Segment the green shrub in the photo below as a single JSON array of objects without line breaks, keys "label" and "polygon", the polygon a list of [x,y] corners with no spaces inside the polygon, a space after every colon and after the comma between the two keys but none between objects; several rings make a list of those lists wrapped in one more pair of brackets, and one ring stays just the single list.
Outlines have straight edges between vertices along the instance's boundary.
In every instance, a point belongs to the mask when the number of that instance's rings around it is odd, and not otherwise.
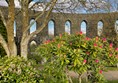
[{"label": "green shrub", "polygon": [[2,57],[4,58],[0,59],[0,80],[1,78],[0,83],[36,83],[40,81],[41,80],[40,76],[39,72],[40,73],[36,68],[35,66],[36,66],[34,62],[32,61],[27,61],[22,58],[17,56],[18,57],[12,57],[6,58],[8,57]]},{"label": "green shrub", "polygon": [[36,64],[36,62],[32,60],[26,60],[22,58],[17,56],[18,57],[8,57],[10,58],[5,57],[1,58],[0,61],[0,83],[57,83],[55,82],[63,83],[67,83],[66,73],[65,75],[63,68],[59,68],[59,65],[55,64],[57,63],[53,64],[52,65],[52,61],[51,63],[47,63],[44,65]]},{"label": "green shrub", "polygon": [[39,56],[43,57],[45,59],[45,63],[51,63],[51,61],[54,65],[54,63],[58,64],[58,67],[64,69],[65,67],[65,70],[69,70],[77,72],[79,74],[80,82],[81,80],[81,75],[85,72],[87,72],[88,76],[87,76],[89,81],[93,83],[94,82],[98,82],[102,83],[104,80],[102,73],[104,69],[105,65],[109,64],[112,65],[116,63],[117,63],[118,59],[118,48],[115,49],[114,50],[112,42],[110,45],[107,41],[106,38],[101,39],[97,37],[92,39],[86,37],[80,32],[81,33],[71,34],[73,35],[64,34],[59,36],[52,40],[53,41],[48,40],[38,47],[36,51],[37,52]]}]

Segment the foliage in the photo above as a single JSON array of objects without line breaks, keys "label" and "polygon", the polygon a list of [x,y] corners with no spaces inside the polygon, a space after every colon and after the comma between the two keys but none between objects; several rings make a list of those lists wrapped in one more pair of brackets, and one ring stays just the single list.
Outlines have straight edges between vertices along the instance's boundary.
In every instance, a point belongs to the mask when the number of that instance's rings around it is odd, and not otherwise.
[{"label": "foliage", "polygon": [[22,58],[17,56],[18,57],[12,57],[6,58],[8,57],[2,57],[4,58],[0,59],[0,80],[1,78],[0,83],[22,83],[20,82],[25,83],[35,83],[40,81],[40,76],[39,72],[40,73],[36,68],[35,62],[31,61],[27,61]]},{"label": "foliage", "polygon": [[117,63],[118,59],[118,48],[114,49],[112,43],[109,44],[106,39],[106,38],[101,39],[97,37],[92,39],[89,38],[84,36],[81,31],[80,33],[78,33],[70,35],[66,34],[62,35],[62,34],[51,41],[49,40],[48,39],[45,43],[38,47],[36,51],[38,54],[39,55],[44,58],[46,63],[51,63],[56,64],[54,63],[58,64],[59,67],[56,69],[60,68],[64,69],[64,67],[66,71],[69,70],[77,72],[79,74],[79,78],[81,78],[81,75],[85,72],[87,72],[88,76],[87,76],[89,81],[93,83],[94,82],[98,82],[102,83],[104,80],[102,73],[104,69],[105,65],[109,64],[113,65],[113,64]]},{"label": "foliage", "polygon": [[29,51],[28,59],[35,60],[37,64],[38,63],[41,63],[41,57],[36,55],[35,51],[37,46],[38,45],[33,44],[31,45],[30,46],[30,53]]},{"label": "foliage", "polygon": [[55,63],[55,64],[48,63],[44,65],[42,65],[36,64],[36,62],[32,60],[26,60],[18,56],[14,57],[13,56],[11,57],[2,57],[0,60],[0,83],[49,83],[47,82],[55,83],[59,81],[61,83],[67,83],[67,81],[66,74],[65,74],[63,69],[61,68],[58,67],[60,66]]}]

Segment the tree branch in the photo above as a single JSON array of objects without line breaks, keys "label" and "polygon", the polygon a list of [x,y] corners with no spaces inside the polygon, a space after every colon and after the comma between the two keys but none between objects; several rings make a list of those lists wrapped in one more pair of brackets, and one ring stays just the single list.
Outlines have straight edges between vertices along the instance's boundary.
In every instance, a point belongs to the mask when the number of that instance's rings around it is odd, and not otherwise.
[{"label": "tree branch", "polygon": [[8,57],[10,56],[10,54],[7,42],[5,40],[1,34],[0,35],[0,43],[3,47],[5,51],[6,52]]},{"label": "tree branch", "polygon": [[[27,27],[23,33],[26,33],[30,28],[39,18],[43,16],[47,9],[51,3],[51,0],[46,6],[44,10],[43,10],[41,14],[40,15],[40,11],[39,14],[31,24]],[[52,0],[52,1],[53,1],[54,0]]]},{"label": "tree branch", "polygon": [[0,14],[1,20],[2,20],[5,27],[7,28],[7,24],[3,14],[2,11],[1,7],[0,9]]},{"label": "tree branch", "polygon": [[57,1],[58,0],[53,0],[55,1],[51,2],[51,5],[49,10],[48,10],[44,20],[42,26],[38,27],[38,29],[32,33],[27,37],[28,39],[28,40],[35,35],[42,31],[46,26],[47,25],[49,16],[53,9]]}]

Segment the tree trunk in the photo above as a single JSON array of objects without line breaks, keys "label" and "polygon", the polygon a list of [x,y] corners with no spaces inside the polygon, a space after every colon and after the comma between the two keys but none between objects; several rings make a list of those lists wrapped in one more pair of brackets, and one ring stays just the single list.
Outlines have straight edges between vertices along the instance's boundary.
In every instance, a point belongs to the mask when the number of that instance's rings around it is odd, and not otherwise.
[{"label": "tree trunk", "polygon": [[9,49],[11,57],[12,56],[16,56],[17,54],[17,49],[14,38],[14,21],[15,11],[15,7],[14,0],[10,0],[8,4],[9,8],[8,6],[8,12],[9,10],[8,15],[8,19],[6,27],[7,27],[7,31],[8,45]]},{"label": "tree trunk", "polygon": [[28,51],[28,41],[27,37],[28,35],[28,31],[26,30],[29,24],[29,18],[28,5],[28,1],[24,1],[26,0],[22,1],[21,5],[22,7],[21,6],[22,10],[22,16],[23,14],[22,24],[22,33],[23,31],[22,35],[21,44],[20,43],[21,51],[21,57],[25,58],[26,59],[27,59]]},{"label": "tree trunk", "polygon": [[28,49],[28,41],[26,40],[23,41],[22,40],[20,46],[21,44],[21,57],[25,58],[27,61]]}]

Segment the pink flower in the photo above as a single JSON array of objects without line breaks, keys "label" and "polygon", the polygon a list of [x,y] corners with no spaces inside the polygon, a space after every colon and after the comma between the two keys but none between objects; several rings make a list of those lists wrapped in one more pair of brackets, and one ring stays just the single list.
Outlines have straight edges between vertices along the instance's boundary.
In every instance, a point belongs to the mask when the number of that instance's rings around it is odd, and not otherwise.
[{"label": "pink flower", "polygon": [[91,52],[86,52],[87,55],[91,54],[89,53]]},{"label": "pink flower", "polygon": [[112,48],[113,47],[113,43],[110,43],[109,47]]},{"label": "pink flower", "polygon": [[87,61],[86,58],[83,62],[83,64],[86,64]]},{"label": "pink flower", "polygon": [[72,45],[71,41],[70,44],[71,45]]},{"label": "pink flower", "polygon": [[98,39],[100,38],[96,37],[96,41],[98,41]]},{"label": "pink flower", "polygon": [[76,35],[80,34],[78,33],[80,32],[76,32]]},{"label": "pink flower", "polygon": [[118,55],[116,55],[117,60],[118,59]]},{"label": "pink flower", "polygon": [[96,59],[95,62],[98,63],[100,61]]},{"label": "pink flower", "polygon": [[62,34],[59,34],[60,38],[62,38]]},{"label": "pink flower", "polygon": [[84,39],[88,41],[91,39],[87,37]]},{"label": "pink flower", "polygon": [[116,48],[116,51],[118,51],[118,48]]},{"label": "pink flower", "polygon": [[54,42],[54,40],[51,41]]},{"label": "pink flower", "polygon": [[59,43],[57,47],[60,48],[61,46]]},{"label": "pink flower", "polygon": [[94,47],[97,47],[97,45],[98,44],[94,43]]},{"label": "pink flower", "polygon": [[48,40],[43,43],[47,44],[50,43],[50,40]]},{"label": "pink flower", "polygon": [[100,46],[100,48],[103,48],[103,46]]},{"label": "pink flower", "polygon": [[99,72],[101,75],[103,71],[101,70]]},{"label": "pink flower", "polygon": [[83,34],[81,30],[79,33],[81,36]]},{"label": "pink flower", "polygon": [[113,54],[109,54],[110,58],[112,55]]},{"label": "pink flower", "polygon": [[51,40],[47,40],[47,43],[51,42],[49,41]]},{"label": "pink flower", "polygon": [[106,42],[106,38],[101,39],[104,41],[102,42]]}]

